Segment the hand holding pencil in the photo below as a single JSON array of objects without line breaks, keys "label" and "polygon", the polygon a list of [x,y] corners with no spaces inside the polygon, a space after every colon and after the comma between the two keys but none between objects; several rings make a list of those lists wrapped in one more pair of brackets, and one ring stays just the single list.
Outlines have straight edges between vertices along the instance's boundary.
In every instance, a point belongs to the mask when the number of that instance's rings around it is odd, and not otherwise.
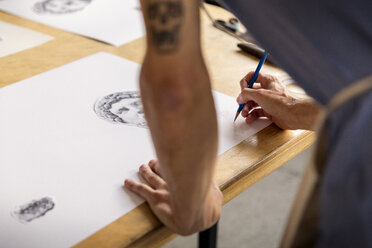
[{"label": "hand holding pencil", "polygon": [[[267,52],[265,51],[262,56],[258,65],[252,78],[251,79],[250,84],[249,82],[248,88],[252,88],[254,83],[255,82],[264,63],[267,57]],[[234,123],[242,110],[245,104],[240,104],[234,119]]]},{"label": "hand holding pencil", "polygon": [[238,104],[243,104],[243,109],[241,110],[241,114],[247,124],[250,124],[256,120],[262,118],[267,118],[274,122],[278,126],[283,129],[300,129],[313,130],[319,116],[322,110],[312,98],[295,98],[282,82],[277,77],[267,74],[260,73],[256,78],[254,87],[248,88],[250,82],[254,75],[254,71],[250,71],[240,82],[241,92],[237,99]]}]

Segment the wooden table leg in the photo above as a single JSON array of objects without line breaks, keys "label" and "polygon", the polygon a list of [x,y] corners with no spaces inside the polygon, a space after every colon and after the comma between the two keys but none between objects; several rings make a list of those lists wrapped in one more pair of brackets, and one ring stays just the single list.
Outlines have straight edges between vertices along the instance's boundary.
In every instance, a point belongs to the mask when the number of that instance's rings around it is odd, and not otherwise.
[{"label": "wooden table leg", "polygon": [[199,241],[198,239],[199,244],[199,248],[216,248],[217,246],[217,231],[218,221],[217,223],[208,229],[199,233]]}]

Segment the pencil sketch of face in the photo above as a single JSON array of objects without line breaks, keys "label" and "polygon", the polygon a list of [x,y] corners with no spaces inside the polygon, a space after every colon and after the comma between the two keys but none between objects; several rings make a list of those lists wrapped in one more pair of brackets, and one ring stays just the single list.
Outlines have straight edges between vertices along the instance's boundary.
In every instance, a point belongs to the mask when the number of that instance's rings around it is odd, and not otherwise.
[{"label": "pencil sketch of face", "polygon": [[64,14],[77,12],[82,10],[94,0],[43,0],[43,1],[35,3],[34,7],[33,9],[35,13],[40,14],[46,14],[44,13],[53,14]]},{"label": "pencil sketch of face", "polygon": [[54,208],[55,204],[52,199],[53,198],[47,197],[40,198],[42,199],[31,201],[31,202],[16,208],[16,210],[12,212],[12,216],[16,218],[19,222],[25,223],[30,222],[35,219],[43,216],[48,212]]},{"label": "pencil sketch of face", "polygon": [[129,91],[125,92],[121,92],[113,93],[102,98],[96,101],[94,108],[97,115],[101,118],[112,123],[116,123],[130,125],[134,126],[147,128],[147,124],[145,118],[142,106],[140,95],[138,91]]}]

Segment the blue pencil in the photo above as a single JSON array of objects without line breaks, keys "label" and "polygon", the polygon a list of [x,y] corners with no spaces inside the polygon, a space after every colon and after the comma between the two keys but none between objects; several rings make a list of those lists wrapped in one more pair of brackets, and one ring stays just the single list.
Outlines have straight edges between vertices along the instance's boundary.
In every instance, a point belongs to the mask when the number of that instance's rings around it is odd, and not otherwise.
[{"label": "blue pencil", "polygon": [[[267,57],[267,52],[265,51],[262,56],[258,65],[253,76],[250,81],[248,88],[252,88],[254,83],[255,82],[264,63]],[[240,104],[234,119],[234,123],[237,118],[242,110],[245,104]]]}]

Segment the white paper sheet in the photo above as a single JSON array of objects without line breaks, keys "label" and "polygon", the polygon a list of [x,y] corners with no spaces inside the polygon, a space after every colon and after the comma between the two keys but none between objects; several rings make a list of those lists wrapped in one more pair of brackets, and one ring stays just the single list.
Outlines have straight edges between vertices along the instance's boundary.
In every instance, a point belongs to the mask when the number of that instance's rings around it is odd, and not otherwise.
[{"label": "white paper sheet", "polygon": [[[138,180],[137,173],[139,165],[155,157],[148,129],[142,127],[111,123],[97,116],[93,107],[99,99],[114,92],[138,90],[137,81],[140,65],[106,53],[98,53],[69,64],[0,89],[0,155],[0,247],[67,247],[77,243],[131,210],[142,202],[140,198],[123,190],[123,179],[130,178]],[[250,126],[244,124],[242,118],[238,119],[237,124],[232,124],[237,105],[234,98],[214,92],[216,102],[219,125],[220,142],[219,153],[222,153],[268,125],[269,121],[259,121]],[[41,217],[25,223],[16,218],[19,214],[19,207],[42,198],[55,203],[54,208]]]},{"label": "white paper sheet", "polygon": [[4,0],[0,2],[0,9],[6,12],[28,19],[71,32],[92,38],[117,46],[121,45],[144,35],[144,28],[142,22],[142,14],[140,10],[140,5],[138,0]]},{"label": "white paper sheet", "polygon": [[0,58],[9,55],[40,45],[53,39],[53,37],[21,27],[8,23],[0,21]]}]

